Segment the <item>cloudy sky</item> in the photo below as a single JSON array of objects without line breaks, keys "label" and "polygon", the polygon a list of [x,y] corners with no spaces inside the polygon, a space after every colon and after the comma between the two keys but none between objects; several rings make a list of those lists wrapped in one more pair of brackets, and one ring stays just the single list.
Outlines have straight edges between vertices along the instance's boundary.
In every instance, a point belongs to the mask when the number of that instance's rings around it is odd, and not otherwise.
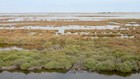
[{"label": "cloudy sky", "polygon": [[140,0],[0,0],[0,13],[17,13],[34,12],[140,12]]}]

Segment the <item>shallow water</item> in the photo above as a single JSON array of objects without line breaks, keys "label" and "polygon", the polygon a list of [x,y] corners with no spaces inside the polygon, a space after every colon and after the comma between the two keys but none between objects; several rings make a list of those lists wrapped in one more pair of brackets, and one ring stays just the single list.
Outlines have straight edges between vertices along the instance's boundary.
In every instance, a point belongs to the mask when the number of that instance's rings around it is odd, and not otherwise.
[{"label": "shallow water", "polygon": [[70,21],[78,20],[79,21],[99,21],[109,19],[140,19],[140,13],[71,13],[73,14],[67,13],[56,13],[52,14],[54,13],[48,14],[50,13],[42,14],[44,13],[40,14],[35,14],[36,13],[32,14],[0,14],[0,16],[8,16],[5,18],[9,17],[11,19],[7,20],[7,22],[22,21],[55,21],[59,20]]},{"label": "shallow water", "polygon": [[95,29],[99,30],[103,29],[102,30],[110,29],[111,30],[119,28],[120,26],[107,25],[105,26],[78,26],[74,25],[76,26],[62,26],[58,27],[48,26],[30,26],[16,27],[12,26],[14,27],[0,27],[0,29],[31,29],[36,30],[34,29],[45,30],[58,30],[58,32],[64,34],[64,31],[67,30],[91,30]]},{"label": "shallow water", "polygon": [[23,50],[23,48],[19,48],[14,46],[15,47],[12,47],[0,48],[0,51],[13,50]]},{"label": "shallow water", "polygon": [[127,24],[124,26],[136,26],[134,27],[140,26],[140,24]]},{"label": "shallow water", "polygon": [[75,19],[81,21],[97,21],[109,19],[127,19],[125,18],[130,19],[135,19],[133,18],[138,19],[140,19],[140,13],[56,13],[48,14],[50,13],[42,14],[44,13],[40,14],[35,14],[35,13],[33,14],[0,14],[0,16],[6,16],[12,18],[12,19],[7,20],[8,22],[19,21],[42,21],[40,20],[47,21],[45,20],[50,21],[55,21],[59,19],[64,20],[66,19],[70,21],[70,20],[73,21],[72,19]]},{"label": "shallow water", "polygon": [[140,73],[135,73],[131,74],[127,73],[127,74],[122,73],[106,72],[99,72],[101,73],[93,72],[82,71],[80,72],[65,72],[67,73],[63,72],[62,73],[60,72],[35,72],[37,73],[33,72],[26,73],[20,72],[12,72],[4,71],[0,73],[0,79],[140,79]]}]

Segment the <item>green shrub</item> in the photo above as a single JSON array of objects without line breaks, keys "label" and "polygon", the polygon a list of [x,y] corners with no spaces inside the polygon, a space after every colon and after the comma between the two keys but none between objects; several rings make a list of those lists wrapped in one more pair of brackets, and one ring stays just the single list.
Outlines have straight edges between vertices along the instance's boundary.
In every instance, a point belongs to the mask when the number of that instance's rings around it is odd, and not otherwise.
[{"label": "green shrub", "polygon": [[18,59],[14,61],[13,60],[12,65],[19,67],[24,63],[25,63],[27,62],[23,59]]},{"label": "green shrub", "polygon": [[92,70],[96,70],[96,68],[98,63],[99,62],[93,59],[86,59],[84,63],[84,65],[87,69]]},{"label": "green shrub", "polygon": [[96,70],[100,71],[105,70],[113,71],[115,68],[115,66],[113,61],[109,60],[102,62],[92,59],[87,59],[84,64],[87,69],[92,70]]},{"label": "green shrub", "polygon": [[57,61],[52,61],[45,65],[45,68],[48,69],[62,69],[67,70],[71,68],[72,66],[72,62],[71,64],[68,60],[62,59],[61,59]]},{"label": "green shrub", "polygon": [[20,67],[20,69],[25,70],[27,70],[33,66],[29,63],[23,63]]},{"label": "green shrub", "polygon": [[123,56],[127,55],[127,53],[122,51],[115,50],[113,53],[113,56],[117,58],[119,58]]},{"label": "green shrub", "polygon": [[9,61],[13,61],[19,58],[16,54],[12,54],[14,55],[10,55],[4,58],[3,61],[5,62]]},{"label": "green shrub", "polygon": [[96,70],[103,71],[101,70],[105,70],[108,71],[106,70],[111,71],[115,70],[115,65],[113,61],[109,60],[103,62],[99,62],[96,67]]},{"label": "green shrub", "polygon": [[79,49],[80,51],[80,46],[78,45],[67,45],[64,50],[63,52],[64,52],[68,55],[75,56],[79,55],[77,54],[80,53]]},{"label": "green shrub", "polygon": [[130,61],[126,61],[122,63],[118,63],[114,66],[116,66],[116,70],[122,72],[131,72],[133,69],[133,65]]},{"label": "green shrub", "polygon": [[52,47],[53,43],[52,45],[52,42],[47,42],[41,46],[43,46],[43,48],[48,48]]}]

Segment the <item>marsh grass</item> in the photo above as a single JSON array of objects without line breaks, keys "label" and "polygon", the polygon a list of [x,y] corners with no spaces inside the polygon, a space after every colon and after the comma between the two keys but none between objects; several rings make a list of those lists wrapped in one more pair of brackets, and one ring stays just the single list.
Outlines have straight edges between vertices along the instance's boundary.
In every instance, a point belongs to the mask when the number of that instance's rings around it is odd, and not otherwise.
[{"label": "marsh grass", "polygon": [[8,67],[6,68],[13,66],[16,68],[19,68],[23,70],[34,70],[47,69],[54,70],[52,69],[61,70],[68,70],[72,68],[73,68],[73,66],[79,62],[81,63],[80,66],[82,68],[93,71],[114,71],[125,72],[138,71],[140,68],[139,61],[140,63],[139,43],[140,42],[136,39],[124,39],[114,38],[110,39],[106,38],[106,39],[101,38],[97,39],[82,39],[81,37],[65,36],[55,36],[53,37],[45,39],[46,43],[42,43],[38,42],[42,47],[43,45],[43,50],[19,50],[21,51],[16,50],[4,51],[0,51],[0,66],[2,70],[3,68],[4,67]]}]

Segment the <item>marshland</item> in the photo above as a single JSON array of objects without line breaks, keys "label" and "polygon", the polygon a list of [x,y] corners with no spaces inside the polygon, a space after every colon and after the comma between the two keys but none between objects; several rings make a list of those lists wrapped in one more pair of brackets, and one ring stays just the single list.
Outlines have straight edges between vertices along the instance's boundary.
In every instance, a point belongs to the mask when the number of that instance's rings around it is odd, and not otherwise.
[{"label": "marshland", "polygon": [[[0,78],[4,79],[6,77],[1,74],[9,74],[13,73],[13,76],[23,71],[28,72],[30,76],[38,71],[46,72],[46,75],[52,74],[53,75],[61,75],[61,77],[66,77],[62,75],[71,75],[69,76],[75,75],[72,72],[78,73],[72,78],[78,78],[77,76],[81,74],[81,78],[88,74],[89,78],[93,78],[91,74],[96,74],[97,78],[103,78],[97,75],[103,74],[104,75],[112,75],[114,74],[109,74],[110,72],[115,74],[114,79],[120,77],[124,79],[127,78],[124,76],[128,76],[132,79],[130,75],[134,74],[139,78],[138,73],[140,70],[140,13],[132,14],[134,13],[106,13],[108,14],[100,13],[89,13],[84,14],[80,13],[75,14],[61,13],[59,14],[55,13],[51,14],[0,14],[0,70],[2,71],[0,74]],[[55,73],[54,71],[62,71],[64,72]],[[43,74],[40,73],[40,79]],[[21,76],[26,74],[22,73]],[[47,71],[52,71],[52,73]],[[118,73],[121,75],[116,74]],[[110,77],[105,77],[108,78]]]}]

